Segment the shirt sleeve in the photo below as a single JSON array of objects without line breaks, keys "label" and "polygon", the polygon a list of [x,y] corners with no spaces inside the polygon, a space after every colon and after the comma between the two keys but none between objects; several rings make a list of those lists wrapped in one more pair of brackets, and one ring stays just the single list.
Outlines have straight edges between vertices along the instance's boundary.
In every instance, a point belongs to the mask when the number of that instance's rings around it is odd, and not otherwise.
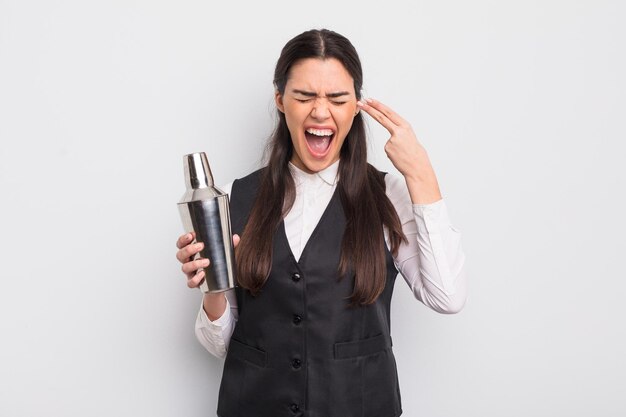
[{"label": "shirt sleeve", "polygon": [[226,298],[226,309],[222,316],[212,322],[206,314],[201,303],[197,317],[195,327],[195,333],[198,340],[203,347],[210,353],[219,358],[224,358],[228,349],[229,342],[233,332],[238,316],[237,302],[235,297],[234,290],[229,290],[225,292]]},{"label": "shirt sleeve", "polygon": [[[394,259],[395,265],[411,289],[415,297],[427,306],[440,313],[458,313],[463,307],[467,297],[467,281],[465,267],[465,257],[461,244],[461,232],[451,224],[444,199],[430,204],[412,204],[407,187],[402,179],[389,175],[385,176],[387,195],[397,211],[407,242],[401,244]],[[386,233],[388,247],[389,241]]]}]

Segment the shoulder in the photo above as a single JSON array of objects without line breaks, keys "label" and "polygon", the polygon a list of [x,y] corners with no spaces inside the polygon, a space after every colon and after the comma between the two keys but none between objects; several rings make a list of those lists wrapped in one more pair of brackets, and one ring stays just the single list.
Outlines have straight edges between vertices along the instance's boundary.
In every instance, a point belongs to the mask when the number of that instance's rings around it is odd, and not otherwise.
[{"label": "shoulder", "polygon": [[242,178],[235,180],[232,184],[232,188],[229,196],[230,204],[231,221],[233,233],[242,233],[257,196],[260,186],[263,173],[263,169],[260,169]]},{"label": "shoulder", "polygon": [[401,196],[405,195],[408,196],[408,190],[405,182],[403,178],[397,175],[393,174],[387,173],[384,178],[386,187],[386,193],[390,198],[393,196]]},{"label": "shoulder", "polygon": [[232,184],[231,190],[231,194],[235,194],[242,193],[246,195],[254,194],[258,191],[265,168],[261,168],[251,173],[244,177],[235,180]]},{"label": "shoulder", "polygon": [[267,167],[263,167],[241,178],[235,180],[234,183],[246,184],[252,182],[260,182],[260,180],[266,168]]},{"label": "shoulder", "polygon": [[260,180],[256,177],[261,177],[260,173],[264,169],[262,168],[258,170],[251,173],[244,177],[236,179],[228,183],[220,185],[218,189],[231,196],[236,183],[239,190],[243,185],[244,189],[250,188],[248,184],[258,184]]},{"label": "shoulder", "polygon": [[391,201],[392,203],[410,201],[407,187],[403,177],[402,177],[397,174],[380,171],[370,164],[369,167],[370,171],[375,173],[375,178],[384,185],[385,193]]},{"label": "shoulder", "polygon": [[384,172],[376,170],[379,175],[379,179],[384,185],[385,194],[394,207],[398,210],[402,208],[411,206],[411,201],[407,186],[403,177],[397,174]]}]

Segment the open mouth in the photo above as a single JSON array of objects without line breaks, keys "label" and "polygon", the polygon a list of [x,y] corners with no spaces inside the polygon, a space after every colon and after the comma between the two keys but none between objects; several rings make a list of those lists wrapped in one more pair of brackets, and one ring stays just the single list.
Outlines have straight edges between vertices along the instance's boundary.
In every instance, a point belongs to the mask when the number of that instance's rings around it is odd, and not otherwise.
[{"label": "open mouth", "polygon": [[330,148],[330,145],[334,137],[335,132],[330,129],[320,129],[308,128],[305,132],[305,136],[308,148],[312,155],[319,158],[324,157],[328,152]]}]

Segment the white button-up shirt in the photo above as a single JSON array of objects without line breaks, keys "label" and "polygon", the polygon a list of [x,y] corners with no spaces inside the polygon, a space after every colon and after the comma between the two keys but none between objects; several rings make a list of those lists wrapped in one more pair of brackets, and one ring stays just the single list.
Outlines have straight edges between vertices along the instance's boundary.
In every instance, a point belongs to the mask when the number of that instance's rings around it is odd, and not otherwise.
[{"label": "white button-up shirt", "polygon": [[[450,222],[445,202],[441,200],[430,204],[412,204],[404,179],[387,174],[385,178],[386,194],[396,210],[408,242],[401,244],[394,260],[397,269],[411,289],[415,297],[427,306],[441,313],[454,313],[459,311],[465,303],[467,292],[467,281],[464,267],[465,257],[461,245],[461,234]],[[300,258],[302,251],[326,208],[337,186],[339,161],[324,170],[311,175],[290,164],[290,169],[295,182],[296,192],[294,204],[284,219],[285,230],[290,247],[296,259]],[[218,357],[224,357],[238,316],[238,312],[234,290],[230,290],[226,292],[227,307],[223,315],[214,321],[209,320],[201,305],[197,318],[195,328],[197,338],[208,351]],[[230,195],[233,183],[221,188]],[[385,240],[389,248],[388,234],[385,229]]]}]

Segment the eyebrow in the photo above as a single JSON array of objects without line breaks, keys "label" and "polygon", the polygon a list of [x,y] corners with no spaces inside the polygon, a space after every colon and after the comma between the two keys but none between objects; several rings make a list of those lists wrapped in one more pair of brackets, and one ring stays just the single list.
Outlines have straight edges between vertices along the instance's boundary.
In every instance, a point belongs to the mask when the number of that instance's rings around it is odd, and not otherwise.
[{"label": "eyebrow", "polygon": [[[296,89],[291,90],[293,93],[298,94],[309,97],[316,97],[317,93],[313,92]],[[350,93],[346,91],[338,91],[340,92],[335,92],[326,94],[325,98],[335,98],[347,95],[350,95]]]}]

